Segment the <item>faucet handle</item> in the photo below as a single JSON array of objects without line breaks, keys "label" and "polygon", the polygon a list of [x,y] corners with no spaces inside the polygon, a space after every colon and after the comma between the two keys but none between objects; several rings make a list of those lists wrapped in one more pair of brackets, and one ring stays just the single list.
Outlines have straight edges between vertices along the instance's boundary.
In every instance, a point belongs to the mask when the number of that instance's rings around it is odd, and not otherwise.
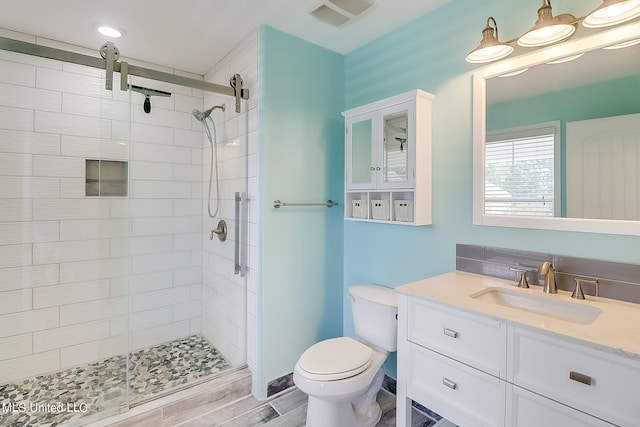
[{"label": "faucet handle", "polygon": [[582,300],[586,299],[585,298],[581,284],[582,286],[583,279],[575,278],[575,284],[576,282],[575,288],[571,296],[571,298]]},{"label": "faucet handle", "polygon": [[521,274],[517,287],[522,288],[528,289],[529,285],[527,279],[526,274],[528,270],[524,269],[514,266],[510,266],[510,270],[518,272],[522,273]]},{"label": "faucet handle", "polygon": [[583,279],[579,278],[575,278],[576,286],[573,293],[572,293],[571,297],[577,299],[585,299],[582,289],[582,283],[591,284],[595,286],[595,296],[599,296],[599,284],[598,279],[592,280]]}]

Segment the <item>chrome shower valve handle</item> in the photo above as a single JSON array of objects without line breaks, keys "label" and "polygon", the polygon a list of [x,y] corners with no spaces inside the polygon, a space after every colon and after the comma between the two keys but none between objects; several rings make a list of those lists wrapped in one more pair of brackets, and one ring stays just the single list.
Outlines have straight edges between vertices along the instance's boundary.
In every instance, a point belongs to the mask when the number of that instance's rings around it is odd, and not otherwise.
[{"label": "chrome shower valve handle", "polygon": [[214,236],[214,234],[218,236],[219,240],[223,242],[226,240],[228,231],[226,223],[224,220],[220,220],[217,225],[217,227],[211,230],[210,239],[211,240],[213,240]]}]

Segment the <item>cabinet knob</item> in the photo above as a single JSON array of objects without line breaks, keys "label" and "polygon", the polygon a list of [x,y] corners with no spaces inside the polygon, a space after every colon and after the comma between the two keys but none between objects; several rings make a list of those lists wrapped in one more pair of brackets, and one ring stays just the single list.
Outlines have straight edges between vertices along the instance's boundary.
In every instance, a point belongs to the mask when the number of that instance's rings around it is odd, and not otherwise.
[{"label": "cabinet knob", "polygon": [[370,169],[371,171],[375,171],[375,167],[371,166]]},{"label": "cabinet knob", "polygon": [[442,381],[443,385],[453,390],[456,390],[457,388],[457,383],[447,378],[443,378]]},{"label": "cabinet knob", "polygon": [[379,171],[381,170],[381,167],[376,167],[376,170]]},{"label": "cabinet knob", "polygon": [[443,333],[447,336],[454,338],[458,338],[459,334],[457,331],[451,329],[445,328],[444,327]]},{"label": "cabinet knob", "polygon": [[590,376],[579,373],[574,371],[570,371],[569,376],[570,379],[581,383],[587,385],[591,385],[592,378]]}]

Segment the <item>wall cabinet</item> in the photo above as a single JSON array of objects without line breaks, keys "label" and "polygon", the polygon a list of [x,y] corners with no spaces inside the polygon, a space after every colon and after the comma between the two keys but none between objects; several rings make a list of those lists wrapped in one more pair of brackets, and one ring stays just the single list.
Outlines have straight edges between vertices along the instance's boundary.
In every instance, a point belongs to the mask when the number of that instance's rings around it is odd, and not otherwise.
[{"label": "wall cabinet", "polygon": [[422,225],[431,224],[431,104],[434,96],[421,90],[414,90],[409,92],[381,100],[343,112],[345,119],[345,218],[351,220],[390,222],[405,224]]},{"label": "wall cabinet", "polygon": [[411,400],[415,400],[462,427],[473,426],[528,427],[539,426],[636,426],[640,417],[640,361],[538,329],[525,327],[502,320],[415,297],[399,294],[398,386],[397,426],[411,426],[410,411]]}]

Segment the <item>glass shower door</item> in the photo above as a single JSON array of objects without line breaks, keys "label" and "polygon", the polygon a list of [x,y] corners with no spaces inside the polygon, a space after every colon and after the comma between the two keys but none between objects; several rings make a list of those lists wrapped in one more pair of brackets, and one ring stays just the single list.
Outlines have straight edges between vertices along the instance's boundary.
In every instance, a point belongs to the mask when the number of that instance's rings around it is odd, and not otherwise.
[{"label": "glass shower door", "polygon": [[92,68],[0,50],[3,95],[0,99],[0,397],[2,405],[0,425],[24,425],[59,423],[83,424],[119,412],[127,403],[129,228],[128,178],[130,115],[128,93],[104,90],[104,72]]},{"label": "glass shower door", "polygon": [[[249,143],[251,135],[255,135],[250,118],[251,112],[247,102],[243,100],[241,113],[236,113],[233,98],[205,93],[203,107],[226,104],[225,112],[218,109],[213,111],[211,117],[215,124],[218,155],[217,166],[214,155],[213,165],[219,168],[218,173],[220,188],[219,213],[212,219],[208,214],[206,205],[208,201],[207,190],[212,146],[205,135],[203,155],[205,179],[203,203],[203,228],[202,327],[202,335],[224,358],[229,368],[242,366],[247,363],[247,318],[248,270],[247,262],[250,240],[253,232],[257,238],[257,227],[254,219],[249,218],[249,180],[257,189],[257,146]],[[226,222],[229,234],[224,242],[210,232],[219,226],[221,220]],[[223,82],[228,79],[223,70],[212,78],[214,82]],[[212,207],[216,204],[215,181],[211,198]],[[249,275],[256,281],[257,275]]]}]

